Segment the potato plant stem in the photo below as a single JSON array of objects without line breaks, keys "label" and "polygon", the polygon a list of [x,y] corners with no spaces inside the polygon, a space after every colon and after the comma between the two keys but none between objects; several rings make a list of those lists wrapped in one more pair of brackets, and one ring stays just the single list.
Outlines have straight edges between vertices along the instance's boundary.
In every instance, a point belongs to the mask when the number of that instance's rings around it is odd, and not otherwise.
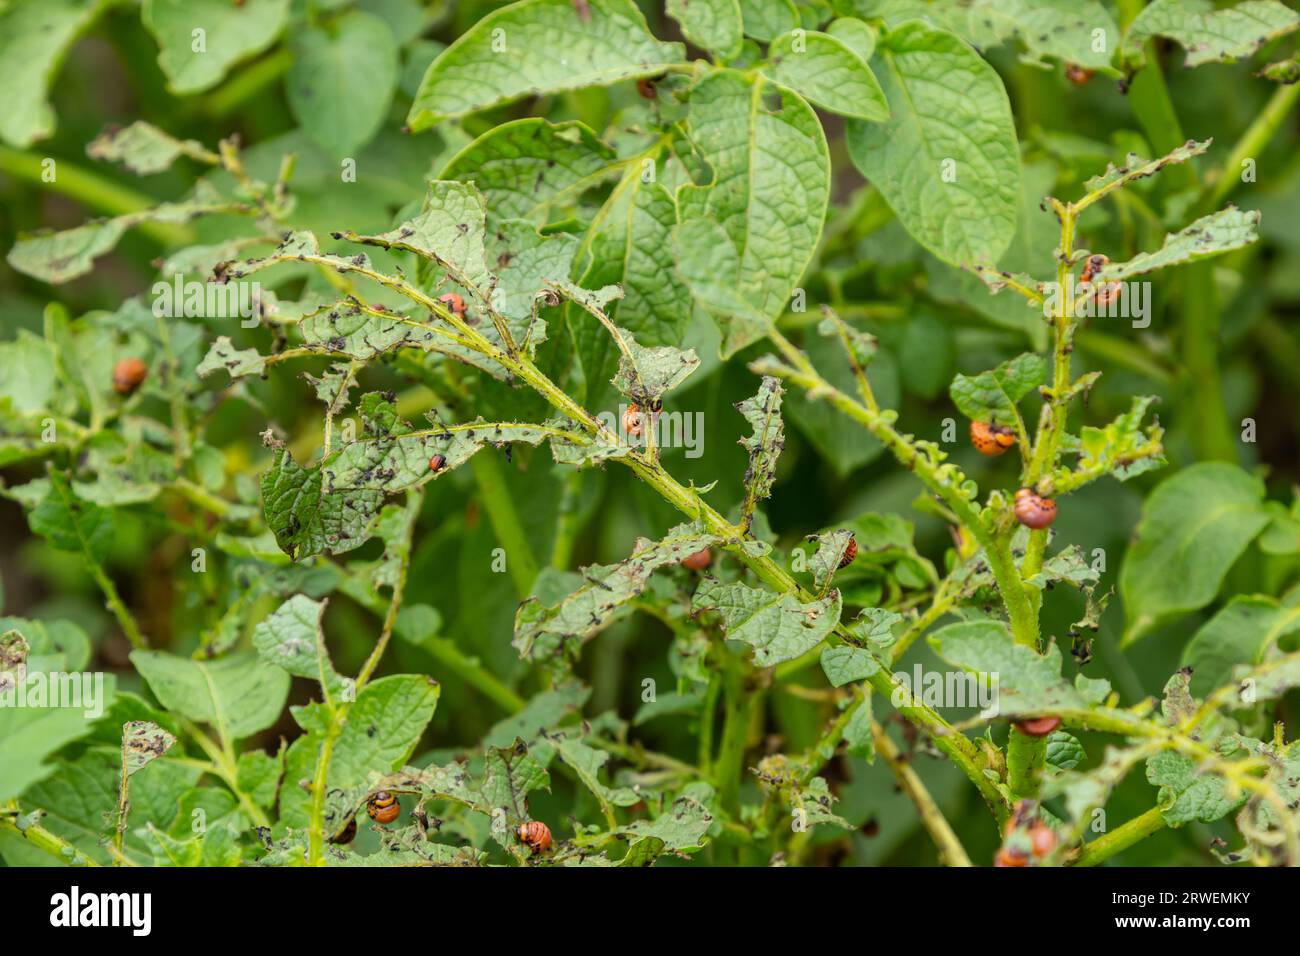
[{"label": "potato plant stem", "polygon": [[1096,839],[1084,844],[1070,864],[1079,867],[1089,867],[1099,865],[1111,857],[1164,828],[1166,824],[1163,814],[1158,807],[1154,807]]},{"label": "potato plant stem", "polygon": [[931,795],[906,757],[894,743],[878,722],[872,721],[872,731],[877,751],[885,760],[903,792],[910,798],[917,810],[922,824],[938,848],[941,860],[945,865],[953,867],[973,867],[972,863],[964,848]]}]

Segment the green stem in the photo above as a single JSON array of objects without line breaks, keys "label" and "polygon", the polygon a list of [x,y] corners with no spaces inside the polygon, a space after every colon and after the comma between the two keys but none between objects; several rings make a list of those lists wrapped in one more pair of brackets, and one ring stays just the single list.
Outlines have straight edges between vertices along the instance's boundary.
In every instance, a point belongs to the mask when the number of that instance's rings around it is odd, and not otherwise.
[{"label": "green stem", "polygon": [[1119,827],[1084,845],[1070,864],[1077,867],[1089,867],[1098,865],[1118,853],[1164,828],[1166,824],[1163,814],[1159,808],[1154,807],[1139,816],[1128,821]]},{"label": "green stem", "polygon": [[538,573],[538,564],[515,506],[515,502],[498,461],[487,449],[471,458],[470,463],[480,490],[481,499],[498,540],[505,550],[507,568],[512,577],[520,599],[528,598]]},{"label": "green stem", "polygon": [[1201,212],[1208,212],[1218,207],[1241,182],[1239,173],[1243,162],[1248,159],[1257,160],[1267,147],[1300,97],[1300,84],[1292,84],[1279,87],[1236,145],[1225,161],[1206,198],[1201,205]]},{"label": "green stem", "polygon": [[90,867],[100,866],[96,861],[52,832],[35,823],[25,824],[20,823],[16,801],[11,801],[8,807],[0,811],[0,829],[10,829],[34,846],[59,860],[66,865],[78,865]]},{"label": "green stem", "polygon": [[[0,145],[0,171],[20,180],[46,187],[79,202],[88,208],[107,215],[116,216],[139,212],[157,205],[159,200],[123,186],[109,178],[79,167],[68,159],[50,157],[56,162],[53,181],[45,182],[45,158]],[[193,243],[195,237],[190,229],[173,224],[145,221],[135,227],[137,231],[164,245],[171,246]]]},{"label": "green stem", "polygon": [[737,819],[739,814],[739,792],[743,771],[744,758],[749,730],[752,699],[746,688],[745,666],[739,658],[727,651],[722,673],[721,687],[724,707],[724,717],[722,735],[717,756],[712,768],[712,777],[719,796],[719,804],[732,819]]},{"label": "green stem", "polygon": [[877,751],[885,760],[903,792],[911,799],[917,810],[922,824],[937,846],[942,862],[949,867],[973,867],[972,863],[958,838],[919,776],[878,722],[872,721],[872,730]]}]

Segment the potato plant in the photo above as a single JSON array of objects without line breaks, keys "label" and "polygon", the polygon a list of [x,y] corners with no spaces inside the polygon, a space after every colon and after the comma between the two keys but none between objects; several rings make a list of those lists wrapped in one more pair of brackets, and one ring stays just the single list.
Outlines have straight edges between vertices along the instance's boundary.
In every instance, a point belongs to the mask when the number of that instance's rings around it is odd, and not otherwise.
[{"label": "potato plant", "polygon": [[0,462],[9,527],[0,636],[0,856],[8,865],[942,865],[1295,864],[1300,861],[1300,754],[1293,709],[1300,680],[1300,499],[1296,495],[1296,256],[1296,12],[1280,2],[981,0],[520,0],[514,3],[12,0],[0,8],[0,174],[11,207],[0,364]]}]

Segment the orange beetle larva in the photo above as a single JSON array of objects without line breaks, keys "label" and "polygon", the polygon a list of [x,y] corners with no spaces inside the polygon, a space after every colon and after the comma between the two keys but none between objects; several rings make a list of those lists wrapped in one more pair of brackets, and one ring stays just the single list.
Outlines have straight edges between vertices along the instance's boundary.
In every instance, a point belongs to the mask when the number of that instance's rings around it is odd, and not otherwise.
[{"label": "orange beetle larva", "polygon": [[1016,444],[1016,438],[1013,430],[995,424],[978,421],[972,421],[970,427],[970,436],[972,444],[981,454],[991,457],[999,456]]},{"label": "orange beetle larva", "polygon": [[1014,508],[1017,519],[1024,525],[1035,530],[1045,529],[1052,524],[1056,515],[1056,506],[1053,499],[1042,497],[1026,487],[1016,491]]},{"label": "orange beetle larva", "polygon": [[846,567],[854,561],[858,552],[858,546],[855,537],[851,535],[847,544],[842,554],[838,567],[842,569]]},{"label": "orange beetle larva", "polygon": [[144,361],[135,357],[127,357],[117,362],[113,370],[113,383],[115,391],[122,395],[130,395],[136,390],[146,377],[148,368]]},{"label": "orange beetle larva", "polygon": [[1045,717],[1031,718],[1013,723],[1016,729],[1025,735],[1033,737],[1041,737],[1046,736],[1058,728],[1061,723],[1060,718],[1055,716],[1043,716]]},{"label": "orange beetle larva", "polygon": [[385,825],[396,820],[400,813],[400,808],[395,795],[387,791],[378,791],[370,797],[367,803],[367,813],[372,820]]},{"label": "orange beetle larva", "polygon": [[688,569],[696,571],[705,569],[712,563],[712,554],[710,549],[706,547],[689,555],[682,560],[681,564]]},{"label": "orange beetle larva", "polygon": [[519,824],[516,833],[519,840],[530,848],[534,854],[540,854],[546,852],[552,844],[552,839],[550,831],[546,824],[538,821],[532,821]]},{"label": "orange beetle larva", "polygon": [[463,317],[466,312],[466,306],[464,300],[459,294],[453,293],[448,293],[439,297],[438,301],[447,305],[449,309],[457,315]]},{"label": "orange beetle larva", "polygon": [[625,411],[623,419],[623,426],[625,431],[630,437],[637,438],[641,436],[643,429],[643,417],[638,405],[634,403],[629,405]]}]

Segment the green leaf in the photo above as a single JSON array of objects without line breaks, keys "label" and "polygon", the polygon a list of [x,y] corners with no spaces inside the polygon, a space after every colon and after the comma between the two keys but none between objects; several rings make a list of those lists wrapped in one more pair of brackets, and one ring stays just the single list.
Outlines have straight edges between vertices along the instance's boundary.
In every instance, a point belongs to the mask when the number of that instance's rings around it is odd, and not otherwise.
[{"label": "green leaf", "polygon": [[686,851],[700,846],[713,821],[713,817],[700,801],[689,795],[681,795],[676,798],[670,808],[652,821],[638,821],[627,826],[620,833],[633,841],[629,851],[629,857],[643,841],[659,841],[662,845],[659,851]]},{"label": "green leaf", "polygon": [[410,251],[436,264],[446,271],[449,278],[469,293],[480,308],[489,308],[493,278],[487,266],[485,245],[486,215],[483,197],[472,184],[442,181],[431,182],[421,215],[389,232],[373,236],[346,232],[341,235],[351,241],[393,249]]},{"label": "green leaf", "polygon": [[1175,828],[1192,822],[1211,823],[1228,815],[1245,801],[1247,795],[1240,790],[1230,797],[1228,783],[1220,776],[1202,771],[1191,757],[1172,751],[1162,751],[1147,760],[1146,775],[1149,782],[1160,788],[1158,802],[1166,824]]},{"label": "green leaf", "polygon": [[425,74],[408,116],[408,125],[417,132],[443,120],[512,101],[521,97],[606,84],[626,79],[656,75],[667,66],[685,60],[682,45],[660,42],[650,33],[644,19],[632,0],[589,0],[579,10],[568,0],[523,0],[485,15],[436,58]]},{"label": "green leaf", "polygon": [[[579,253],[580,285],[590,290],[616,285],[622,289],[622,297],[605,305],[610,321],[627,330],[643,346],[680,346],[692,316],[691,291],[674,267],[673,232],[677,222],[677,207],[671,192],[660,182],[644,182],[641,168],[631,165],[592,221]],[[609,399],[607,384],[613,376],[619,351],[604,325],[590,311],[569,307],[567,314],[587,385],[587,403],[599,407]]]},{"label": "green leaf", "polygon": [[493,827],[493,836],[505,846],[514,838],[514,831],[518,824],[529,819],[527,797],[533,790],[550,788],[549,773],[530,751],[523,739],[517,739],[510,747],[489,748],[485,755],[485,768],[481,788],[483,799],[490,811],[503,811],[508,833],[501,833],[498,827]]},{"label": "green leaf", "polygon": [[871,122],[886,122],[890,116],[890,109],[880,85],[867,63],[849,46],[829,34],[799,29],[779,36],[768,49],[769,66],[762,70],[770,79],[801,94],[814,105],[835,113]]},{"label": "green leaf", "polygon": [[834,688],[865,680],[880,670],[880,664],[870,652],[864,649],[845,645],[833,647],[827,647],[822,653],[820,662],[827,679]]},{"label": "green leaf", "polygon": [[839,17],[826,26],[826,32],[840,41],[856,53],[864,62],[869,64],[874,54],[877,42],[877,32],[864,21],[855,17]]},{"label": "green leaf", "polygon": [[100,0],[29,0],[8,4],[0,10],[0,89],[5,90],[5,108],[0,114],[0,138],[20,148],[52,135],[55,129],[55,117],[48,100],[49,88],[71,46],[108,5]]},{"label": "green leaf", "polygon": [[28,520],[33,532],[43,537],[60,550],[82,552],[96,565],[103,561],[114,538],[113,511],[80,499],[70,487],[62,474],[52,469],[48,473],[50,481],[48,495],[29,513]]},{"label": "green leaf", "polygon": [[948,662],[976,674],[996,679],[997,689],[996,705],[998,715],[1008,717],[1024,714],[1049,714],[1061,709],[1087,707],[1086,698],[1061,675],[1062,660],[1059,648],[1053,644],[1041,655],[1031,647],[1016,643],[1005,624],[988,620],[957,623],[944,627],[928,638],[938,655]]},{"label": "green leaf", "polygon": [[130,721],[123,725],[122,750],[125,762],[125,772],[128,777],[132,776],[154,760],[166,753],[176,742],[176,737],[150,721]]},{"label": "green leaf", "polygon": [[486,198],[488,215],[496,219],[520,218],[544,223],[552,206],[575,202],[584,190],[596,184],[613,170],[614,152],[589,127],[578,121],[552,123],[542,118],[531,117],[504,123],[488,130],[450,159],[438,179],[473,182]]},{"label": "green leaf", "polygon": [[739,0],[745,35],[766,43],[798,26],[800,22],[798,11],[791,0]]},{"label": "green leaf", "polygon": [[728,639],[741,641],[754,648],[754,663],[761,667],[769,667],[800,656],[820,643],[839,621],[841,610],[841,598],[838,590],[832,590],[826,597],[804,604],[788,592],[779,594],[738,583],[724,583],[707,577],[695,593],[692,606],[695,611],[714,609],[721,615],[723,631]]},{"label": "green leaf", "polygon": [[1210,462],[1193,465],[1161,484],[1146,501],[1137,531],[1137,543],[1127,552],[1119,581],[1128,621],[1122,644],[1131,644],[1168,616],[1201,608],[1213,599],[1230,567],[1270,519],[1262,502],[1264,491],[1261,481],[1234,465]]},{"label": "green leaf", "polygon": [[1284,606],[1271,597],[1238,595],[1200,628],[1184,648],[1181,664],[1192,669],[1191,690],[1194,695],[1203,697],[1228,682],[1237,666],[1259,664],[1281,638],[1300,630],[1300,607]]},{"label": "green leaf", "polygon": [[852,531],[844,528],[834,531],[809,536],[805,539],[816,542],[817,548],[809,562],[814,581],[814,590],[821,594],[837,572],[854,536]]},{"label": "green leaf", "polygon": [[724,59],[734,58],[740,53],[742,42],[742,18],[739,0],[667,0],[665,13],[679,23],[683,36],[693,44]]},{"label": "green leaf", "polygon": [[694,349],[683,350],[672,346],[645,347],[639,344],[628,330],[617,328],[617,334],[622,340],[623,348],[613,383],[616,389],[644,409],[656,409],[663,395],[675,388],[700,366],[700,361]]},{"label": "green leaf", "polygon": [[1087,562],[1080,547],[1071,544],[1045,561],[1039,571],[1031,577],[1026,579],[1026,583],[1038,588],[1045,588],[1057,582],[1064,582],[1074,587],[1082,589],[1089,585],[1096,585],[1101,574]]},{"label": "green leaf", "polygon": [[113,675],[101,675],[102,683],[89,674],[70,681],[67,676],[85,666],[89,651],[89,640],[79,626],[63,621],[44,622],[0,617],[0,632],[5,635],[6,663],[0,673],[0,767],[0,803],[22,795],[28,788],[56,772],[57,766],[50,758],[67,743],[87,736],[112,703],[116,689]]},{"label": "green leaf", "polygon": [[516,616],[514,644],[522,657],[544,660],[564,650],[573,655],[584,642],[602,631],[619,611],[644,591],[654,571],[680,562],[689,555],[715,544],[716,540],[688,523],[671,529],[664,538],[656,542],[638,539],[632,555],[620,563],[608,565],[592,565],[582,569],[583,584],[552,606],[534,596],[521,603]]},{"label": "green leaf", "polygon": [[1142,61],[1141,46],[1152,36],[1161,36],[1173,39],[1187,51],[1185,67],[1194,67],[1207,63],[1232,63],[1250,56],[1268,41],[1294,31],[1300,24],[1300,15],[1276,0],[1247,0],[1227,9],[1218,9],[1208,0],[1152,0],[1131,23],[1125,42],[1126,52],[1136,61]]},{"label": "green leaf", "polygon": [[15,340],[0,342],[0,401],[8,400],[13,410],[22,415],[29,415],[47,410],[58,386],[57,355],[51,343],[25,329],[18,329]]},{"label": "green leaf", "polygon": [[338,674],[333,665],[326,647],[321,622],[327,602],[313,600],[299,593],[289,599],[255,627],[252,639],[253,646],[265,661],[277,665],[293,675],[316,680],[321,686],[330,707],[355,698],[355,682]]},{"label": "green leaf", "polygon": [[1212,257],[1249,245],[1258,239],[1257,229],[1261,213],[1257,210],[1244,211],[1230,207],[1201,218],[1178,232],[1167,234],[1163,246],[1155,252],[1141,253],[1127,262],[1107,264],[1098,274],[1093,283],[1124,280],[1163,268]]},{"label": "green leaf", "polygon": [[1086,759],[1086,752],[1078,739],[1068,732],[1061,730],[1057,730],[1048,735],[1046,749],[1046,761],[1048,766],[1059,772],[1073,770]]},{"label": "green leaf", "polygon": [[125,127],[110,126],[87,146],[87,154],[95,159],[118,162],[137,175],[149,175],[169,169],[178,157],[187,153],[203,149],[203,145],[194,140],[180,141],[153,125],[143,121],[136,121]]},{"label": "green leaf", "polygon": [[780,455],[785,446],[784,427],[780,412],[783,388],[779,380],[771,376],[764,376],[757,394],[735,406],[754,430],[749,437],[742,437],[738,442],[749,453],[749,464],[745,477],[745,497],[741,513],[741,523],[745,530],[749,530],[757,502],[770,496]]},{"label": "green leaf", "polygon": [[1037,355],[1026,353],[1003,363],[993,370],[980,373],[972,378],[958,373],[950,388],[950,395],[958,410],[971,420],[1010,426],[1018,420],[1016,408],[1023,398],[1046,382],[1047,368],[1045,359]]},{"label": "green leaf", "polygon": [[235,348],[230,338],[226,336],[218,336],[209,349],[204,359],[194,370],[201,378],[219,369],[225,370],[232,379],[262,374],[265,368],[265,358],[253,348],[239,350]]},{"label": "green leaf", "polygon": [[[735,317],[729,303],[715,303],[703,294],[702,302],[720,317],[726,356],[766,334],[766,326],[784,311],[818,245],[826,212],[830,182],[830,165],[826,140],[816,115],[797,94],[775,87],[776,97],[764,97],[771,88],[762,78],[721,69],[704,75],[690,91],[690,137],[715,174],[710,186],[682,185],[677,192],[680,225],[675,233],[679,271],[691,266],[691,258],[701,247],[698,231],[684,232],[691,223],[702,220],[722,228],[713,230],[714,262],[746,310]],[[683,272],[696,295],[702,294]]]},{"label": "green leaf", "polygon": [[347,720],[336,744],[328,780],[329,787],[346,788],[362,783],[375,773],[389,773],[403,766],[414,751],[433,716],[440,694],[440,685],[429,677],[413,674],[401,674],[373,680],[362,688],[347,715]]},{"label": "green leaf", "polygon": [[370,525],[383,500],[383,491],[371,489],[326,490],[324,471],[319,467],[301,468],[285,447],[274,449],[272,466],[261,478],[263,512],[268,528],[274,533],[277,544],[292,560],[301,560],[322,552],[341,553],[359,546],[368,538]]},{"label": "green leaf", "polygon": [[151,208],[109,219],[95,220],[71,229],[59,231],[46,230],[20,235],[7,257],[8,264],[22,273],[52,284],[59,284],[89,272],[97,258],[112,250],[126,230],[146,222],[171,223],[187,222],[204,214],[242,210],[242,205],[194,199],[176,203],[162,203]]},{"label": "green leaf", "polygon": [[1164,156],[1154,160],[1144,160],[1137,153],[1129,152],[1123,165],[1118,167],[1111,162],[1103,174],[1088,179],[1084,185],[1088,194],[1122,187],[1153,175],[1170,165],[1183,163],[1206,152],[1212,143],[1212,138],[1201,141],[1189,140]]},{"label": "green leaf", "polygon": [[279,36],[288,21],[290,0],[250,0],[237,4],[222,0],[144,0],[143,21],[158,43],[160,49],[158,61],[173,93],[180,95],[203,91],[218,84],[234,64],[269,47]]},{"label": "green leaf", "polygon": [[135,650],[130,655],[132,663],[163,707],[177,715],[213,726],[223,740],[239,740],[272,726],[282,714],[289,688],[289,675],[282,669],[262,662],[255,654],[238,654],[211,661],[198,661],[159,651]]},{"label": "green leaf", "polygon": [[634,805],[642,800],[641,795],[631,788],[606,786],[599,778],[600,771],[611,757],[608,752],[591,747],[575,737],[561,737],[553,741],[558,755],[563,762],[574,770],[582,784],[596,796],[602,803],[625,807]]},{"label": "green leaf", "polygon": [[877,187],[910,235],[937,257],[954,265],[996,262],[1015,235],[1021,173],[1017,141],[1008,98],[997,72],[958,36],[912,20],[889,32],[877,49],[872,67],[884,86],[892,118],[882,124],[849,121],[847,139],[853,164]]},{"label": "green leaf", "polygon": [[247,751],[239,755],[236,767],[236,785],[240,791],[247,794],[257,806],[268,808],[273,805],[283,771],[283,754],[272,757],[261,751]]},{"label": "green leaf", "polygon": [[291,44],[295,59],[286,80],[286,93],[292,113],[307,135],[335,159],[350,157],[372,139],[386,117],[398,75],[398,48],[388,24],[374,14],[353,10],[323,25],[311,24],[293,34]]},{"label": "green leaf", "polygon": [[1166,463],[1163,454],[1149,454],[1151,446],[1159,448],[1164,431],[1156,422],[1143,429],[1142,422],[1147,409],[1156,400],[1153,396],[1135,397],[1129,411],[1119,416],[1104,428],[1085,426],[1080,431],[1079,454],[1079,470],[1083,472],[1096,472],[1113,474],[1122,482]]},{"label": "green leaf", "polygon": [[[982,51],[1015,37],[1026,49],[1025,61],[1039,64],[1048,57],[1089,69],[1114,72],[1110,65],[1115,52],[1119,47],[1119,30],[1106,8],[1096,0],[975,0],[952,14],[952,19],[962,21],[952,26]],[[1097,37],[1095,31],[1104,31],[1104,36]]]}]

